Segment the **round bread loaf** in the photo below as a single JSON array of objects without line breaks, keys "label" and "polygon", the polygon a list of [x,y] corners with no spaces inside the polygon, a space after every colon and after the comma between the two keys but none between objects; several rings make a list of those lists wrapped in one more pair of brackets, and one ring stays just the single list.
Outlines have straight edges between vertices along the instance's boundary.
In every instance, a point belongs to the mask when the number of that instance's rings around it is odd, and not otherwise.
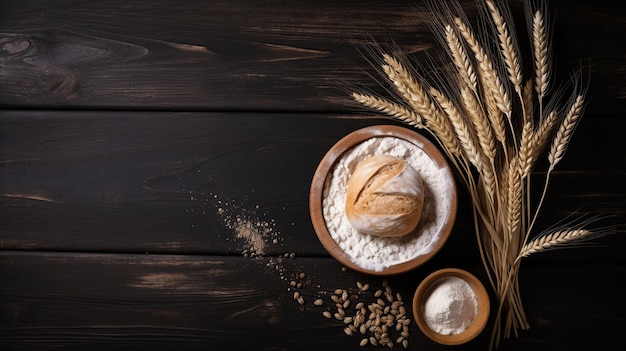
[{"label": "round bread loaf", "polygon": [[424,187],[422,179],[418,172],[403,159],[388,155],[376,155],[363,160],[356,167],[348,183],[345,208],[348,221],[355,230],[361,233],[372,235],[390,237],[396,237],[408,234],[415,229],[421,217],[424,200]]}]

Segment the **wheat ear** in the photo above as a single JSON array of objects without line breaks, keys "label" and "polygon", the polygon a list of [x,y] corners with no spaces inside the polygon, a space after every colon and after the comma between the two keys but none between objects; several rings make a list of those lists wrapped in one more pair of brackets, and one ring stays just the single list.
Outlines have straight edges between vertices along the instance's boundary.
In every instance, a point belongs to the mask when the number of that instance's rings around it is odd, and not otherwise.
[{"label": "wheat ear", "polygon": [[[534,86],[533,79],[528,79],[523,87],[523,94],[522,96],[523,100],[522,106],[523,110],[522,111],[524,124],[526,122],[534,122],[534,104],[533,100],[535,96],[534,93]],[[541,110],[539,116],[542,112]]]},{"label": "wheat ear", "polygon": [[536,128],[533,132],[530,151],[533,159],[536,160],[543,151],[545,146],[547,143],[555,126],[558,121],[558,113],[555,111],[550,111],[540,122]]},{"label": "wheat ear", "polygon": [[551,111],[548,115],[543,118],[535,129],[532,128],[532,121],[527,121],[523,126],[519,152],[522,169],[522,177],[525,177],[529,175],[532,167],[538,158],[543,152],[545,146],[558,119],[557,118],[558,115],[556,111]]},{"label": "wheat ear", "polygon": [[381,66],[384,71],[404,98],[418,114],[424,117],[432,115],[437,113],[434,105],[429,100],[429,98],[421,84],[418,82],[408,69],[395,58],[387,54],[383,54],[383,57],[386,64]]},{"label": "wheat ear", "polygon": [[559,128],[554,139],[549,153],[548,158],[550,164],[548,172],[552,171],[558,162],[562,159],[577,124],[582,113],[584,102],[584,95],[578,95],[575,99]]},{"label": "wheat ear", "polygon": [[[523,190],[522,175],[520,171],[521,166],[518,158],[513,158],[510,163],[507,175],[508,180],[506,184],[507,194],[507,228],[506,228],[510,238],[516,238],[519,230],[522,216],[522,200]],[[517,241],[512,248],[516,253],[519,245]]]},{"label": "wheat ear", "polygon": [[384,54],[383,57],[387,64],[383,65],[383,69],[389,78],[396,86],[407,101],[424,120],[427,128],[447,147],[451,154],[457,156],[461,156],[461,148],[456,137],[452,126],[450,122],[437,107],[433,102],[422,86],[404,66],[400,62],[390,55]]},{"label": "wheat ear", "polygon": [[522,77],[521,68],[518,55],[515,49],[512,38],[505,20],[497,6],[492,1],[487,0],[486,3],[493,20],[497,32],[503,58],[508,72],[509,78],[514,85],[517,92],[521,95],[521,87]]},{"label": "wheat ear", "polygon": [[497,151],[491,125],[490,124],[473,92],[469,91],[469,87],[461,87],[461,98],[467,115],[472,124],[480,146],[480,154],[483,159],[480,163],[482,167],[478,168],[481,173],[489,195],[493,197],[498,189],[494,163]]},{"label": "wheat ear", "polygon": [[546,28],[541,11],[536,11],[532,19],[532,38],[535,69],[535,89],[539,97],[540,105],[547,91],[549,80],[548,50],[547,41]]},{"label": "wheat ear", "polygon": [[532,123],[529,121],[524,124],[522,131],[521,138],[520,140],[519,157],[518,157],[520,169],[520,174],[522,178],[527,177],[530,173],[532,169],[534,161],[534,153],[533,134],[533,130]]},{"label": "wheat ear", "polygon": [[473,137],[469,127],[454,104],[443,94],[435,88],[431,88],[430,93],[450,119],[451,123],[468,160],[472,164],[478,169],[482,169],[482,158],[478,147]]},{"label": "wheat ear", "polygon": [[477,78],[472,64],[463,45],[461,43],[455,31],[452,26],[446,25],[444,29],[445,39],[451,56],[462,81],[475,92],[477,91]]},{"label": "wheat ear", "polygon": [[583,110],[584,103],[584,99],[583,95],[577,95],[570,107],[568,112],[562,122],[554,138],[548,155],[549,167],[547,171],[546,179],[540,200],[533,217],[527,230],[526,237],[530,233],[536,221],[540,209],[544,200],[551,174],[555,167],[563,157]]},{"label": "wheat ear", "polygon": [[503,140],[505,134],[503,126],[504,124],[501,113],[505,114],[509,120],[509,124],[511,124],[511,118],[512,108],[510,99],[506,90],[499,77],[498,73],[488,55],[478,41],[469,26],[464,23],[459,17],[455,17],[454,20],[456,26],[460,33],[474,54],[478,67],[478,77],[482,87],[485,106],[488,113],[488,117],[498,137]]},{"label": "wheat ear", "polygon": [[461,89],[461,98],[467,111],[469,117],[473,124],[481,146],[484,153],[489,159],[494,159],[496,155],[496,150],[495,141],[491,126],[487,118],[480,107],[478,102],[476,99],[474,94],[465,87]]},{"label": "wheat ear", "polygon": [[568,230],[562,230],[540,236],[522,247],[518,256],[518,258],[526,257],[534,253],[559,247],[568,244],[585,240],[590,239],[594,232],[586,229],[572,229]]},{"label": "wheat ear", "polygon": [[420,116],[412,110],[394,102],[382,98],[360,93],[352,93],[353,99],[365,106],[386,114],[418,128],[425,128],[421,116]]}]

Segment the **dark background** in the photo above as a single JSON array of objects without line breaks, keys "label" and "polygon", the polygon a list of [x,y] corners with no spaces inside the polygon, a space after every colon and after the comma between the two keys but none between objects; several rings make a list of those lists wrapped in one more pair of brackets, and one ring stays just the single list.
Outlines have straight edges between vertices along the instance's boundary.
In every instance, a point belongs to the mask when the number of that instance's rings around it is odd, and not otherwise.
[{"label": "dark background", "polygon": [[[0,320],[0,350],[186,350],[227,349],[280,350],[359,349],[359,337],[345,336],[340,322],[325,319],[312,299],[337,288],[354,288],[357,281],[380,287],[383,279],[345,270],[324,250],[314,232],[308,212],[308,195],[313,173],[327,150],[346,134],[368,125],[400,123],[360,110],[351,101],[345,87],[359,87],[384,92],[361,49],[366,42],[393,43],[419,61],[436,50],[421,1],[137,1],[3,0],[0,4]],[[609,215],[608,224],[622,224],[625,218],[626,143],[624,139],[626,96],[626,11],[620,1],[550,1],[554,22],[554,77],[562,82],[582,66],[591,99],[563,161],[556,168],[537,227],[544,229],[572,215]],[[500,345],[501,350],[558,350],[619,349],[626,324],[626,305],[621,284],[626,276],[625,236],[620,233],[595,240],[592,245],[538,254],[523,261],[520,280],[525,309],[532,327]],[[389,284],[408,302],[421,279],[441,267],[460,267],[488,282],[477,249],[467,194],[461,189],[457,221],[449,241],[431,261],[406,274],[388,277]],[[264,231],[271,239],[260,258],[244,257],[246,242],[238,237],[232,221],[237,219]],[[291,296],[290,277],[303,272],[311,281],[302,291],[307,302],[303,311]],[[434,351],[450,348],[431,342],[412,324],[409,348]],[[476,340],[455,349],[487,349],[492,323]],[[462,1],[471,19],[477,11],[472,1]],[[509,2],[516,16],[523,10],[520,0]],[[293,252],[296,258],[277,258]],[[542,181],[541,167],[535,177]]]}]

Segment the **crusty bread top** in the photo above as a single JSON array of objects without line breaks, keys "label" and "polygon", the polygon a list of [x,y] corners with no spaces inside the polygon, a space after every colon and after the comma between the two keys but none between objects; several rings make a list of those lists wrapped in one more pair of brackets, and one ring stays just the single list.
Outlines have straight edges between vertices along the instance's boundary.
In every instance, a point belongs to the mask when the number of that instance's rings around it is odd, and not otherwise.
[{"label": "crusty bread top", "polygon": [[398,231],[405,234],[416,226],[422,211],[423,201],[423,185],[420,175],[405,160],[389,155],[377,155],[363,160],[358,164],[349,181],[346,200],[346,213],[349,221],[356,230],[370,234],[387,236],[398,235]]}]

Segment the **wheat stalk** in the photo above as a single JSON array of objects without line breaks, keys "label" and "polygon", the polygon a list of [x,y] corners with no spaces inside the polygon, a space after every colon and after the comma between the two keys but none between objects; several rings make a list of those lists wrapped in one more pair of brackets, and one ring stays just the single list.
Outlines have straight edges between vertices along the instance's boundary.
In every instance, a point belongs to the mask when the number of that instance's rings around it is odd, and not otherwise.
[{"label": "wheat stalk", "polygon": [[[550,83],[549,48],[544,5],[536,9],[526,6],[533,60],[531,77],[524,77],[512,19],[505,2],[497,6],[493,0],[484,0],[484,10],[480,14],[492,32],[477,36],[463,17],[449,10],[435,20],[444,22],[434,27],[442,48],[446,51],[455,69],[446,71],[450,76],[437,82],[442,88],[429,83],[415,71],[409,70],[398,57],[383,53],[381,67],[403,102],[399,103],[367,94],[353,93],[352,97],[362,105],[428,131],[435,136],[462,178],[470,194],[476,236],[481,256],[491,284],[499,300],[489,347],[497,347],[500,339],[518,335],[518,329],[530,328],[524,312],[518,278],[521,259],[534,253],[571,245],[605,234],[608,230],[591,230],[581,227],[562,227],[529,240],[546,194],[551,174],[563,158],[584,109],[585,91],[579,88],[579,76],[573,76],[573,94],[563,107],[561,103],[565,88],[556,90],[544,107],[543,101],[548,95]],[[532,174],[536,161],[546,153],[549,164],[540,197],[534,204],[530,195]],[[498,38],[497,50],[486,40],[491,37]],[[518,93],[510,96],[509,90]]]}]

